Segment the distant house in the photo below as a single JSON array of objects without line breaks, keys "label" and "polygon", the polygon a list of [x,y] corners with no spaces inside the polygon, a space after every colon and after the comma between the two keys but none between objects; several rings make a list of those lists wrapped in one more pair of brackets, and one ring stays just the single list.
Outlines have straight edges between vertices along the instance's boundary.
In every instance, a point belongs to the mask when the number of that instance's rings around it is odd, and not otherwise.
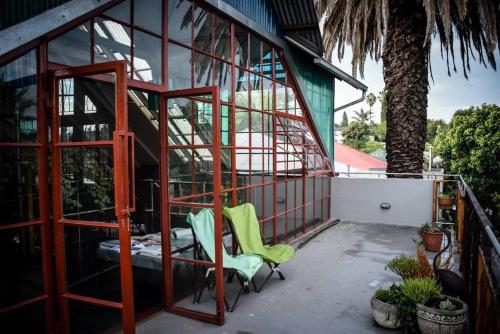
[{"label": "distant house", "polygon": [[335,127],[334,130],[334,136],[335,142],[343,143],[343,136],[342,134],[343,128]]},{"label": "distant house", "polygon": [[[340,176],[346,176],[346,173],[375,172],[384,172],[387,167],[387,163],[370,155],[339,142],[335,142],[334,147],[334,169],[336,173],[341,173]],[[365,173],[364,175],[360,175],[360,177],[368,177]],[[355,177],[357,175],[350,175],[351,177]]]}]

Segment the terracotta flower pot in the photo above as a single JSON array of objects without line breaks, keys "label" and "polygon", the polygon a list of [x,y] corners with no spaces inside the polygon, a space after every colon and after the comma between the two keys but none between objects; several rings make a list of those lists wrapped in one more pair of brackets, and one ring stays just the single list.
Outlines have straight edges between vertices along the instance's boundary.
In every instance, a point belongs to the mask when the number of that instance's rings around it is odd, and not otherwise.
[{"label": "terracotta flower pot", "polygon": [[451,311],[443,310],[436,308],[426,306],[421,304],[417,304],[417,319],[420,330],[422,334],[462,334],[466,333],[467,325],[467,318],[468,306],[462,301],[453,297],[441,296],[442,301],[446,298],[450,299],[455,305],[459,305],[459,309]]},{"label": "terracotta flower pot", "polygon": [[378,300],[374,295],[371,300],[372,314],[377,324],[385,328],[391,329],[395,329],[402,328],[398,317],[398,313],[397,306],[392,304],[386,303]]},{"label": "terracotta flower pot", "polygon": [[424,230],[423,235],[423,240],[426,250],[434,252],[436,252],[440,251],[443,237],[443,232],[425,232]]},{"label": "terracotta flower pot", "polygon": [[454,197],[438,197],[438,202],[440,207],[446,207],[448,208],[453,206],[454,202]]}]

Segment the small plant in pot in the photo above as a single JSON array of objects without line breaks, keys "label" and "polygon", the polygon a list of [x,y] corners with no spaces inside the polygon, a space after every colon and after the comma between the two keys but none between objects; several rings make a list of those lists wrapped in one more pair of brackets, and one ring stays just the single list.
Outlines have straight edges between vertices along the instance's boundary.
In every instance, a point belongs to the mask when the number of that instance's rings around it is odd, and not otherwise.
[{"label": "small plant in pot", "polygon": [[436,298],[440,295],[441,289],[435,279],[427,277],[428,278],[414,278],[405,280],[401,285],[401,294],[398,303],[398,316],[405,333],[418,333],[419,329],[417,319],[417,304],[426,304],[427,302]]},{"label": "small plant in pot", "polygon": [[423,241],[426,250],[434,252],[438,252],[441,247],[443,237],[443,233],[441,227],[435,224],[424,223],[419,230],[419,234]]},{"label": "small plant in pot", "polygon": [[427,303],[417,303],[417,319],[419,328],[422,334],[432,334],[449,333],[453,334],[466,333],[467,323],[467,316],[468,308],[466,304],[459,299],[443,295],[438,296],[438,297],[428,300]]},{"label": "small plant in pot", "polygon": [[433,276],[432,270],[429,270],[429,266],[427,262],[423,262],[419,259],[411,257],[410,258],[403,254],[395,257],[386,265],[385,269],[391,271],[396,274],[400,276],[403,280],[412,278],[431,277]]},{"label": "small plant in pot", "polygon": [[371,300],[372,313],[375,320],[379,325],[385,328],[392,329],[396,329],[401,328],[401,324],[398,317],[398,309],[397,305],[399,301],[401,293],[400,286],[396,284],[392,284],[389,288],[385,288],[376,290],[374,295]]},{"label": "small plant in pot", "polygon": [[453,206],[455,199],[455,193],[452,191],[448,191],[450,192],[441,192],[438,197],[438,202],[440,207],[442,207],[449,208]]}]

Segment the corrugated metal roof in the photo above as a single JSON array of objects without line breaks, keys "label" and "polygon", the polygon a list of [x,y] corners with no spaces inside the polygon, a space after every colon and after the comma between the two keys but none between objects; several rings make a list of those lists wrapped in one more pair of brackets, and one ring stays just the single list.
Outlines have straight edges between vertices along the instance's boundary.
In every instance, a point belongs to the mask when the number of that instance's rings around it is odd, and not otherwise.
[{"label": "corrugated metal roof", "polygon": [[313,0],[272,0],[273,5],[279,20],[281,28],[285,36],[292,38],[320,56],[323,54],[323,44],[318,21],[314,6]]},{"label": "corrugated metal roof", "polygon": [[1,5],[0,16],[0,30],[7,28],[42,13],[43,12],[69,1],[71,0],[3,0]]}]

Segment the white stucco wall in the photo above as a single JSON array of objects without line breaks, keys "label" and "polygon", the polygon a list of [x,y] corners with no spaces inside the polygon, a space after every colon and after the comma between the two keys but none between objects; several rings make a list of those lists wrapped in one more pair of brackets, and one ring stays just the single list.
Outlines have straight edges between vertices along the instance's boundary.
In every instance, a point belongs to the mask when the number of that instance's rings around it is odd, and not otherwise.
[{"label": "white stucco wall", "polygon": [[[419,226],[424,223],[432,221],[433,181],[421,179],[394,179],[350,178],[344,178],[334,177],[332,181],[332,217],[339,220],[401,225]],[[390,203],[390,209],[384,209],[380,208],[381,203]]]}]

